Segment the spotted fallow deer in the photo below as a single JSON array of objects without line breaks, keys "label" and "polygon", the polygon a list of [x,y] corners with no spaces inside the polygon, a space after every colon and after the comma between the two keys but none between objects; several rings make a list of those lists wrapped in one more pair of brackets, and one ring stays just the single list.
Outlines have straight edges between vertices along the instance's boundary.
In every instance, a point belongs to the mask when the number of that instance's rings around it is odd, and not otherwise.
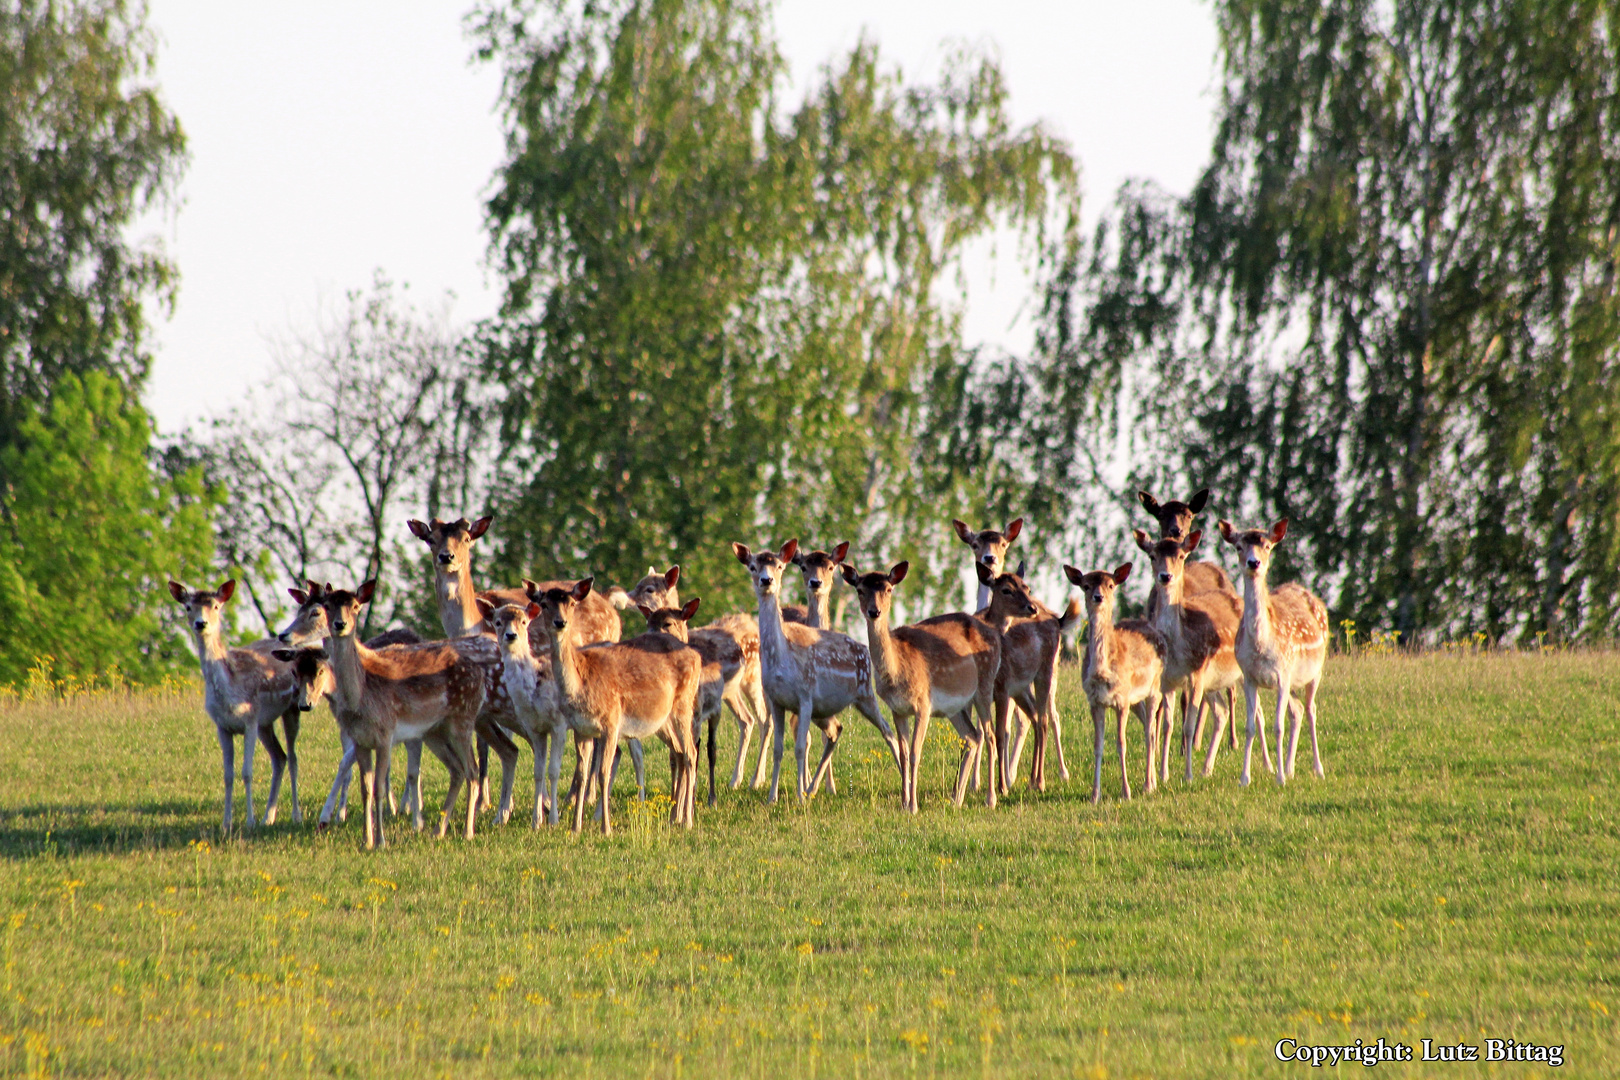
[{"label": "spotted fallow deer", "polygon": [[[841,567],[844,579],[855,591],[867,625],[875,684],[879,697],[889,705],[899,737],[902,768],[902,804],[914,814],[918,811],[917,777],[928,724],[932,715],[946,716],[966,745],[951,799],[959,807],[987,740],[990,746],[991,781],[985,785],[987,805],[995,807],[1000,769],[993,705],[1002,656],[1001,633],[980,618],[957,611],[896,628],[889,626],[895,588],[907,575],[908,563],[902,560],[886,572],[859,573],[848,563]],[[971,713],[977,709],[979,725],[975,726]]]},{"label": "spotted fallow deer", "polygon": [[[471,569],[473,544],[486,533],[493,519],[491,514],[469,523],[464,517],[453,522],[408,520],[410,531],[429,546],[433,558],[436,602],[447,639],[492,635],[476,602],[481,597],[497,607],[506,604],[526,605],[542,588],[572,585],[564,581],[534,582],[525,579],[523,589],[474,590]],[[493,746],[501,760],[503,773],[496,820],[505,823],[511,812],[517,746],[496,728],[517,731],[510,723],[509,697],[497,687],[493,687],[487,704],[497,712],[480,726],[478,788],[482,808],[492,805],[488,788],[488,749]],[[580,627],[584,642],[618,641],[621,627],[618,612],[603,597],[593,594]],[[643,762],[639,745],[631,746],[639,787],[643,776]],[[537,630],[531,630],[531,649],[538,654],[546,650]],[[502,666],[497,654],[491,676],[498,679]]]},{"label": "spotted fallow deer", "polygon": [[846,540],[829,552],[821,550],[807,551],[801,549],[796,552],[792,562],[803,574],[807,601],[805,605],[786,605],[781,609],[784,621],[800,623],[818,629],[832,629],[830,602],[835,577],[850,545]]},{"label": "spotted fallow deer", "polygon": [[371,651],[356,638],[360,609],[372,599],[376,582],[368,580],[354,591],[330,590],[322,598],[329,622],[334,712],[344,733],[354,744],[364,792],[365,841],[368,849],[386,845],[379,789],[386,790],[391,746],[397,741],[419,738],[444,763],[451,777],[437,834],[444,837],[462,784],[469,785],[465,837],[473,838],[477,810],[474,735],[477,719],[484,708],[488,668],[466,655],[469,643],[449,641]]},{"label": "spotted fallow deer", "polygon": [[1163,636],[1144,620],[1127,619],[1115,624],[1113,616],[1115,590],[1130,576],[1131,564],[1126,563],[1111,571],[1082,572],[1067,564],[1063,568],[1067,579],[1081,590],[1089,623],[1082,684],[1090,706],[1094,728],[1093,803],[1100,802],[1107,711],[1112,708],[1116,715],[1116,738],[1121,766],[1123,798],[1131,798],[1126,747],[1126,710],[1135,710],[1142,723],[1147,752],[1145,790],[1150,793],[1156,789],[1156,715],[1167,646]]},{"label": "spotted fallow deer", "polygon": [[700,598],[691,598],[684,606],[653,609],[642,605],[640,610],[647,620],[648,632],[666,634],[687,644],[699,654],[704,662],[694,723],[695,749],[701,755],[703,747],[703,731],[707,730],[707,757],[709,786],[708,803],[711,807],[717,804],[716,776],[717,734],[726,687],[736,680],[744,662],[743,652],[730,633],[706,628],[690,630],[688,624],[700,605]]},{"label": "spotted fallow deer", "polygon": [[491,626],[503,658],[505,686],[513,701],[519,731],[530,745],[534,764],[534,790],[532,827],[539,828],[549,809],[549,824],[558,824],[559,807],[557,786],[560,775],[564,738],[569,729],[560,707],[549,654],[537,656],[532,652],[529,628],[540,613],[539,605],[532,601],[522,606],[511,604],[496,607],[480,597],[478,602],[485,622]]},{"label": "spotted fallow deer", "polygon": [[[265,651],[227,648],[223,641],[221,624],[225,605],[234,594],[235,581],[231,578],[214,590],[189,590],[171,579],[168,586],[173,598],[185,608],[201,664],[205,710],[214,723],[222,754],[224,793],[222,827],[228,834],[233,822],[235,737],[240,736],[243,742],[242,780],[246,805],[245,828],[257,826],[251,789],[255,746],[262,741],[272,760],[272,776],[265,809],[265,825],[274,824],[283,772],[287,770],[290,780],[293,822],[303,820],[298,800],[296,742],[299,730],[298,689],[292,669]],[[284,752],[272,727],[277,717],[282,718],[288,748]]]},{"label": "spotted fallow deer", "polygon": [[[768,740],[762,727],[770,713],[764,699],[759,653],[759,635],[757,619],[745,614],[729,614],[692,633],[705,638],[729,637],[730,645],[717,641],[717,648],[736,648],[742,659],[741,667],[726,682],[722,699],[739,725],[739,745],[731,783],[733,790],[741,785],[748,751],[755,728],[761,728],[760,747],[752,784],[754,788],[762,787],[765,781]],[[660,575],[652,568],[626,596],[632,598],[637,608],[656,611],[682,608],[678,588],[681,568],[677,565]],[[710,748],[714,753],[714,742],[711,731]]]},{"label": "spotted fallow deer", "polygon": [[[884,718],[872,687],[872,662],[869,650],[842,633],[783,621],[780,603],[782,573],[798,551],[797,539],[791,539],[777,553],[766,549],[756,553],[743,543],[733,542],[734,555],[748,569],[757,600],[763,687],[773,726],[773,769],[769,799],[773,802],[778,798],[786,715],[793,715],[798,794],[803,800],[815,792],[842,730],[837,715],[852,705],[878,729],[897,767],[901,768],[900,746],[888,721]],[[829,737],[813,776],[807,763],[809,728],[813,722]]]},{"label": "spotted fallow deer", "polygon": [[[612,751],[621,737],[648,738],[656,735],[669,746],[675,779],[672,795],[671,822],[689,827],[694,823],[695,749],[693,745],[693,717],[703,664],[697,653],[665,634],[643,634],[625,642],[579,647],[575,620],[593,585],[589,577],[569,588],[549,588],[540,593],[538,622],[548,641],[560,707],[575,736],[583,768],[595,771],[601,793],[601,817],[604,836],[611,833],[610,791]],[[589,784],[576,784],[573,831],[581,832]]]},{"label": "spotted fallow deer", "polygon": [[1296,713],[1285,755],[1284,748],[1285,717],[1293,710],[1293,698],[1298,697],[1310,726],[1314,776],[1324,776],[1317,735],[1316,697],[1325,661],[1329,633],[1326,607],[1322,600],[1294,582],[1269,590],[1265,581],[1273,550],[1286,536],[1287,519],[1281,519],[1269,530],[1237,530],[1224,520],[1219,523],[1222,538],[1239,549],[1244,583],[1243,613],[1235,644],[1235,656],[1243,671],[1248,725],[1241,784],[1249,784],[1252,750],[1257,725],[1258,697],[1261,688],[1277,692],[1276,735],[1277,746],[1276,773],[1280,786],[1293,774],[1301,721]]},{"label": "spotted fallow deer", "polygon": [[[1194,529],[1181,540],[1167,539],[1154,540],[1142,529],[1132,531],[1138,547],[1150,557],[1154,575],[1150,621],[1166,640],[1167,649],[1161,686],[1167,699],[1173,691],[1182,691],[1186,705],[1182,718],[1182,749],[1185,759],[1185,779],[1191,782],[1195,737],[1212,692],[1231,691],[1242,684],[1244,678],[1233,651],[1243,608],[1234,595],[1214,589],[1190,596],[1184,590],[1188,556],[1200,546],[1203,533]],[[1164,781],[1168,781],[1170,747],[1167,728],[1161,730]],[[1205,774],[1212,770],[1223,722],[1218,720]]]},{"label": "spotted fallow deer", "polygon": [[[952,526],[958,538],[973,550],[976,577],[982,568],[990,573],[992,580],[1006,571],[1005,561],[1006,551],[1022,532],[1023,518],[1017,518],[1007,524],[1004,531],[989,529],[974,532],[962,521],[953,519]],[[1015,776],[1027,732],[1032,727],[1050,726],[1058,761],[1060,778],[1066,783],[1070,778],[1062,742],[1062,719],[1056,704],[1056,695],[1051,695],[1044,721],[1038,722],[1036,717],[1025,715],[1009,755],[1003,747],[1003,758],[1008,777]],[[1044,730],[1037,738],[1038,754],[1032,759],[1031,784],[1036,790],[1046,790]],[[977,590],[975,612],[982,618],[990,600],[990,592],[981,577]],[[1036,601],[1037,609],[1042,617],[1057,618],[1057,614]],[[1055,682],[1057,655],[1055,651],[1052,656],[1052,669],[1048,677]]]},{"label": "spotted fallow deer", "polygon": [[[990,585],[990,604],[978,614],[1002,635],[1002,654],[995,687],[996,745],[1002,748],[999,780],[1003,794],[1013,785],[1018,747],[1012,736],[1010,721],[1011,706],[1015,701],[1026,716],[1046,717],[1053,688],[1054,661],[1062,638],[1080,621],[1080,603],[1074,599],[1061,617],[1049,614],[1032,596],[1022,576],[1022,564],[1017,573],[992,574],[983,563],[974,564],[981,583]],[[1045,722],[1036,722],[1035,762],[1038,766],[1044,761]],[[1031,781],[1038,791],[1044,787],[1044,775]]]}]

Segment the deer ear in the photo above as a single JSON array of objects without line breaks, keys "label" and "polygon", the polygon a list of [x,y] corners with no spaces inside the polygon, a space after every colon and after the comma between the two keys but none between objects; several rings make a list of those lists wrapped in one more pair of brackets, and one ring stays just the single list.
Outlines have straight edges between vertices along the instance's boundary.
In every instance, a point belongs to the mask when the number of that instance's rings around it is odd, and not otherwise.
[{"label": "deer ear", "polygon": [[481,597],[475,597],[475,603],[480,613],[486,620],[492,617],[495,611],[494,605],[487,600]]},{"label": "deer ear", "polygon": [[1023,520],[1020,516],[1009,523],[1004,531],[1005,538],[1010,542],[1016,539],[1021,532],[1023,525]]},{"label": "deer ear", "polygon": [[1132,532],[1133,538],[1138,547],[1145,553],[1152,554],[1154,546],[1150,539],[1149,535],[1143,530],[1139,528],[1135,528]]},{"label": "deer ear", "polygon": [[667,588],[674,589],[679,580],[681,572],[679,564],[670,567],[663,577]]},{"label": "deer ear", "polygon": [[409,530],[420,539],[425,541],[429,541],[429,535],[430,531],[429,526],[419,520],[411,519],[406,522]]},{"label": "deer ear", "polygon": [[1026,560],[1021,559],[1016,572],[1016,576],[1022,579],[1026,576]]},{"label": "deer ear", "polygon": [[846,541],[841,543],[832,551],[833,560],[837,563],[841,563],[847,554],[850,542]]},{"label": "deer ear", "polygon": [[532,600],[524,610],[527,618],[532,621],[538,618],[540,613],[540,605]]},{"label": "deer ear", "polygon": [[977,578],[981,584],[989,585],[995,579],[989,568],[982,560],[976,559],[973,562]]},{"label": "deer ear", "polygon": [[1132,563],[1125,563],[1115,569],[1113,576],[1116,585],[1123,584],[1129,576],[1132,569]]},{"label": "deer ear", "polygon": [[840,564],[840,568],[841,575],[847,584],[852,587],[858,586],[859,576],[854,567],[848,564]]},{"label": "deer ear", "polygon": [[751,551],[747,546],[739,542],[733,542],[732,547],[737,558],[742,564],[747,565],[751,562]]},{"label": "deer ear", "polygon": [[650,607],[644,604],[636,604],[637,608],[642,615],[650,622],[656,612]]},{"label": "deer ear", "polygon": [[1217,526],[1222,538],[1225,542],[1235,544],[1233,525],[1227,521],[1223,519],[1218,522]]},{"label": "deer ear", "polygon": [[1203,530],[1193,530],[1182,543],[1181,547],[1183,552],[1189,554],[1198,548],[1201,542],[1203,535]]},{"label": "deer ear", "polygon": [[271,656],[275,659],[281,662],[286,663],[293,661],[297,656],[297,650],[286,648],[278,648],[271,651]]},{"label": "deer ear", "polygon": [[1271,535],[1271,541],[1273,544],[1280,543],[1287,533],[1288,520],[1286,517],[1278,520],[1273,527]]},{"label": "deer ear", "polygon": [[1144,490],[1139,490],[1138,495],[1140,501],[1149,514],[1157,517],[1160,513],[1161,507],[1158,501],[1148,492]]},{"label": "deer ear", "polygon": [[1190,511],[1195,514],[1201,513],[1206,505],[1209,497],[1209,490],[1206,488],[1198,490],[1188,501],[1188,506]]},{"label": "deer ear", "polygon": [[1062,568],[1066,578],[1073,584],[1079,586],[1084,575],[1081,571],[1065,563]]},{"label": "deer ear", "polygon": [[526,578],[522,580],[522,585],[525,591],[526,595],[532,599],[537,593],[541,591],[538,583],[530,579]]},{"label": "deer ear", "polygon": [[690,621],[696,613],[700,604],[700,598],[691,598],[681,610],[681,617],[682,621]]},{"label": "deer ear", "polygon": [[178,582],[171,580],[168,583],[169,591],[174,599],[181,602],[185,602],[186,592],[185,587]]},{"label": "deer ear", "polygon": [[304,590],[293,588],[288,588],[288,594],[301,606],[309,602],[309,594]]},{"label": "deer ear", "polygon": [[784,545],[779,554],[780,559],[785,562],[789,562],[793,561],[799,546],[796,538],[792,538]]},{"label": "deer ear", "polygon": [[365,604],[371,602],[376,590],[376,579],[370,579],[363,583],[356,592],[356,596],[360,603]]},{"label": "deer ear", "polygon": [[574,584],[572,591],[572,595],[576,601],[582,601],[590,594],[594,579],[593,577],[585,577]]},{"label": "deer ear", "polygon": [[909,569],[909,565],[908,561],[901,561],[891,568],[888,577],[891,585],[898,585],[906,576]]},{"label": "deer ear", "polygon": [[228,602],[234,594],[236,583],[234,579],[229,579],[220,585],[217,591],[218,596],[221,602]]},{"label": "deer ear", "polygon": [[971,545],[973,541],[973,534],[965,523],[960,520],[953,519],[952,524],[954,531],[961,541]]},{"label": "deer ear", "polygon": [[493,519],[493,515],[486,515],[473,523],[469,531],[469,539],[476,540],[485,534]]}]

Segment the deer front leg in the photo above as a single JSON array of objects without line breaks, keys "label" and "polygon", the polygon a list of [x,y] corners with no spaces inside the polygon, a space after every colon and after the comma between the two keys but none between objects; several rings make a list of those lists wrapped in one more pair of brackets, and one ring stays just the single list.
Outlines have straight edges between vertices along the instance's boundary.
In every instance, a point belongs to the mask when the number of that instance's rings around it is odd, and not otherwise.
[{"label": "deer front leg", "polygon": [[634,769],[638,801],[645,801],[646,795],[644,753],[640,740],[636,739],[627,740]]},{"label": "deer front leg", "polygon": [[604,730],[596,756],[600,787],[600,818],[604,837],[611,835],[611,815],[610,811],[612,778],[611,769],[616,756],[614,750],[618,745],[618,724],[604,725]]},{"label": "deer front leg", "polygon": [[1152,794],[1158,787],[1159,768],[1155,755],[1160,759],[1167,760],[1167,755],[1159,752],[1160,748],[1158,744],[1162,742],[1168,745],[1169,740],[1165,731],[1157,724],[1157,718],[1161,715],[1168,717],[1167,713],[1161,714],[1154,699],[1150,697],[1139,709],[1139,714],[1144,723],[1144,734],[1151,742],[1146,779],[1144,786],[1144,794]]},{"label": "deer front leg", "polygon": [[1290,716],[1291,722],[1288,754],[1287,775],[1290,780],[1294,775],[1298,743],[1304,717],[1304,708],[1299,702],[1291,697],[1290,702]]},{"label": "deer front leg", "polygon": [[303,818],[299,797],[298,776],[298,760],[296,752],[296,742],[300,731],[301,721],[298,711],[295,707],[282,719],[286,735],[287,768],[290,796],[292,802],[291,819],[294,824],[302,824]]},{"label": "deer front leg", "polygon": [[1100,803],[1101,793],[1101,782],[1105,743],[1106,706],[1101,706],[1093,702],[1091,708],[1094,731],[1094,777],[1092,799],[1094,805]]},{"label": "deer front leg", "polygon": [[245,827],[250,830],[256,827],[255,812],[252,790],[252,776],[255,751],[259,736],[259,730],[252,725],[244,729],[243,744],[242,778],[245,806]]},{"label": "deer front leg", "polygon": [[720,719],[720,715],[717,711],[708,721],[708,744],[707,751],[708,773],[708,798],[707,803],[710,808],[717,806],[716,771],[717,747],[717,738]]},{"label": "deer front leg", "polygon": [[1211,736],[1203,768],[1203,776],[1207,778],[1212,775],[1215,762],[1219,752],[1222,734],[1229,728],[1234,742],[1236,737],[1235,710],[1232,705],[1232,688],[1227,689],[1227,708],[1224,713],[1206,696],[1204,704],[1216,714],[1215,726]]},{"label": "deer front leg", "polygon": [[488,778],[490,745],[481,731],[477,740],[477,776],[475,788],[480,809],[489,809],[493,804],[490,794],[490,786]]},{"label": "deer front leg", "polygon": [[534,796],[533,801],[532,829],[538,830],[543,823],[545,812],[547,765],[548,757],[548,732],[541,731],[529,739],[533,763]]},{"label": "deer front leg", "polygon": [[575,780],[572,788],[573,794],[573,822],[572,831],[577,834],[582,833],[587,796],[592,783],[591,776],[594,771],[594,740],[585,738],[576,733],[575,738],[576,760]]},{"label": "deer front leg", "polygon": [[223,795],[224,801],[222,825],[223,834],[229,836],[233,823],[234,765],[235,752],[233,736],[222,728],[215,727],[222,753],[223,773]]},{"label": "deer front leg", "polygon": [[1199,732],[1203,726],[1203,717],[1206,698],[1203,689],[1203,682],[1195,678],[1189,684],[1189,692],[1184,703],[1182,735],[1185,764],[1185,779],[1189,784],[1193,778],[1193,756],[1197,746]]},{"label": "deer front leg", "polygon": [[927,729],[931,720],[930,707],[925,703],[923,707],[912,704],[913,715],[912,742],[909,764],[910,770],[910,803],[909,810],[914,814],[919,812],[920,805],[918,788],[920,772],[920,762],[925,741]]},{"label": "deer front leg", "polygon": [[348,788],[356,758],[356,745],[340,730],[340,737],[343,753],[326,801],[318,818],[317,831],[323,831],[329,827],[335,811],[340,822],[346,820],[346,808]]},{"label": "deer front leg", "polygon": [[1243,766],[1240,778],[1240,785],[1247,786],[1251,783],[1252,750],[1258,726],[1258,684],[1245,676],[1244,687],[1246,710],[1246,737]]},{"label": "deer front leg", "polygon": [[823,781],[830,784],[833,756],[841,734],[841,725],[835,717],[828,721],[824,734],[823,753],[818,763],[810,785],[810,790],[813,795],[818,790]]},{"label": "deer front leg", "polygon": [[810,776],[808,761],[809,730],[812,725],[813,700],[809,693],[801,694],[795,732],[794,747],[798,781],[798,792],[801,802],[808,798],[810,794],[809,784]]},{"label": "deer front leg", "polygon": [[381,817],[376,780],[375,753],[369,748],[356,747],[356,763],[360,771],[364,824],[364,840],[366,850],[373,850],[379,845],[381,834]]},{"label": "deer front leg", "polygon": [[753,733],[754,723],[750,720],[745,718],[735,705],[730,705],[731,711],[739,729],[739,739],[736,758],[730,786],[734,790],[741,786],[749,747]]},{"label": "deer front leg", "polygon": [[[1120,758],[1122,782],[1122,797],[1127,801],[1133,797],[1128,775],[1127,742],[1127,709],[1123,708],[1114,709],[1116,721],[1116,741]],[[1154,768],[1151,738],[1153,733],[1149,729],[1148,734],[1149,743],[1148,750],[1148,779],[1151,784]]]},{"label": "deer front leg", "polygon": [[[1070,778],[1063,749],[1061,716],[1056,704],[1056,695],[1049,693],[1045,713],[1047,723],[1051,730],[1051,741],[1057,757],[1059,769],[1059,779],[1066,784]],[[1054,658],[1054,684],[1056,662]]]},{"label": "deer front leg", "polygon": [[1011,779],[1008,773],[1007,760],[1012,743],[1012,735],[1010,719],[1012,700],[1004,691],[996,695],[994,703],[993,729],[997,751],[994,762],[997,766],[995,779],[1002,795],[1009,794],[1011,785]]},{"label": "deer front leg", "polygon": [[1286,719],[1289,711],[1290,687],[1280,676],[1277,687],[1277,700],[1275,725],[1278,747],[1275,772],[1279,785],[1285,784],[1287,779],[1286,764]]},{"label": "deer front leg", "polygon": [[[476,745],[470,725],[451,743],[458,766],[458,773],[470,781],[476,762]],[[477,802],[469,786],[465,824],[464,840],[470,841],[474,838],[478,809]],[[509,815],[510,809],[510,792],[515,775],[516,747],[512,745],[513,761],[508,765],[503,757],[503,789]],[[460,786],[452,779],[453,786]],[[451,808],[454,802],[452,797]]]},{"label": "deer front leg", "polygon": [[784,751],[786,717],[784,709],[773,700],[769,705],[771,717],[771,737],[767,742],[771,746],[773,763],[769,788],[768,803],[774,804],[779,798],[780,775]]},{"label": "deer front leg", "polygon": [[259,740],[271,757],[272,773],[265,809],[264,824],[268,826],[275,824],[282,780],[287,760],[285,752],[275,734],[272,721],[261,725],[259,729]]},{"label": "deer front leg", "polygon": [[1313,775],[1319,778],[1325,777],[1325,773],[1319,749],[1316,720],[1317,718],[1316,695],[1320,685],[1320,677],[1304,688],[1304,707],[1309,721],[1313,759]]}]

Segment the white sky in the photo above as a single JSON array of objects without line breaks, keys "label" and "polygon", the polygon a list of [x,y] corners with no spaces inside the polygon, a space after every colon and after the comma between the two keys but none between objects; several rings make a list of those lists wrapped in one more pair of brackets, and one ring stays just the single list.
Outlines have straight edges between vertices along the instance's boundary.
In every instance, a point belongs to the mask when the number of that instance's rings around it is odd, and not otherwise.
[{"label": "white sky", "polygon": [[[472,66],[461,20],[470,0],[280,0],[272,5],[225,4],[215,0],[150,0],[149,21],[161,38],[157,79],[189,136],[191,156],[179,211],[142,226],[161,235],[182,274],[176,314],[154,326],[154,368],[147,399],[161,430],[171,432],[235,404],[269,364],[271,339],[288,337],[382,270],[426,307],[452,291],[454,318],[467,322],[494,312],[497,282],[485,271],[481,203],[503,149],[495,105],[499,80],[494,66]],[[910,80],[934,77],[944,41],[989,42],[999,51],[1018,123],[1040,119],[1069,141],[1082,164],[1088,218],[1093,218],[1125,178],[1145,175],[1178,192],[1189,187],[1208,150],[1214,81],[1214,33],[1207,5],[1196,0],[1029,0],[912,2],[784,0],[776,12],[779,39],[801,93],[823,63],[853,46],[864,29]],[[1018,349],[1028,341],[1027,284],[1013,269],[1013,245],[1004,245],[996,268],[977,258],[970,272],[969,338]]]}]

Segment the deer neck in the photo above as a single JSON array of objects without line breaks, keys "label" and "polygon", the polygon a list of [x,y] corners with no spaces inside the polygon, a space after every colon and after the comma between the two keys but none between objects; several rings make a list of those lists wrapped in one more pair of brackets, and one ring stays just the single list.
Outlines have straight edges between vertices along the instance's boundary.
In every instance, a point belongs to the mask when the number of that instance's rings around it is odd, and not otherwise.
[{"label": "deer neck", "polygon": [[234,697],[227,663],[228,651],[224,644],[221,627],[215,623],[202,632],[193,631],[198,651],[205,688],[211,693],[229,699]]},{"label": "deer neck", "polygon": [[1112,660],[1113,656],[1112,649],[1114,632],[1112,602],[1100,605],[1090,617],[1085,670],[1092,676],[1112,677],[1113,669]]},{"label": "deer neck", "polygon": [[547,635],[551,653],[553,674],[555,678],[559,696],[577,711],[584,698],[584,682],[580,669],[579,650],[574,640],[575,631],[571,626],[559,633],[553,632]]},{"label": "deer neck", "polygon": [[872,658],[874,675],[881,686],[893,686],[902,681],[899,660],[899,649],[889,625],[889,613],[883,610],[876,619],[867,618],[869,652]]},{"label": "deer neck", "polygon": [[991,602],[991,595],[990,586],[981,582],[977,588],[976,596],[975,611],[982,611],[989,607]]},{"label": "deer neck", "polygon": [[1269,642],[1273,636],[1269,608],[1269,589],[1263,576],[1244,574],[1244,601],[1242,624],[1245,635],[1249,641],[1258,645]]},{"label": "deer neck", "polygon": [[1184,584],[1183,577],[1177,574],[1168,585],[1158,581],[1155,576],[1154,591],[1155,600],[1154,627],[1168,638],[1173,639],[1178,638],[1183,614]]},{"label": "deer neck", "polygon": [[830,588],[823,589],[818,592],[811,592],[807,587],[807,624],[813,628],[820,629],[830,629],[831,624],[830,615]]},{"label": "deer neck", "polygon": [[454,571],[448,571],[435,563],[436,598],[442,625],[448,638],[466,637],[481,631],[483,619],[476,602],[476,594],[473,586],[469,560]]},{"label": "deer neck", "polygon": [[365,679],[364,654],[370,652],[359,641],[355,632],[345,635],[334,635],[328,638],[333,685],[333,694],[341,709],[350,712],[358,712],[364,692]]},{"label": "deer neck", "polygon": [[758,619],[760,646],[760,659],[762,667],[772,670],[780,670],[789,664],[789,647],[784,631],[779,598],[776,593],[758,594]]}]

